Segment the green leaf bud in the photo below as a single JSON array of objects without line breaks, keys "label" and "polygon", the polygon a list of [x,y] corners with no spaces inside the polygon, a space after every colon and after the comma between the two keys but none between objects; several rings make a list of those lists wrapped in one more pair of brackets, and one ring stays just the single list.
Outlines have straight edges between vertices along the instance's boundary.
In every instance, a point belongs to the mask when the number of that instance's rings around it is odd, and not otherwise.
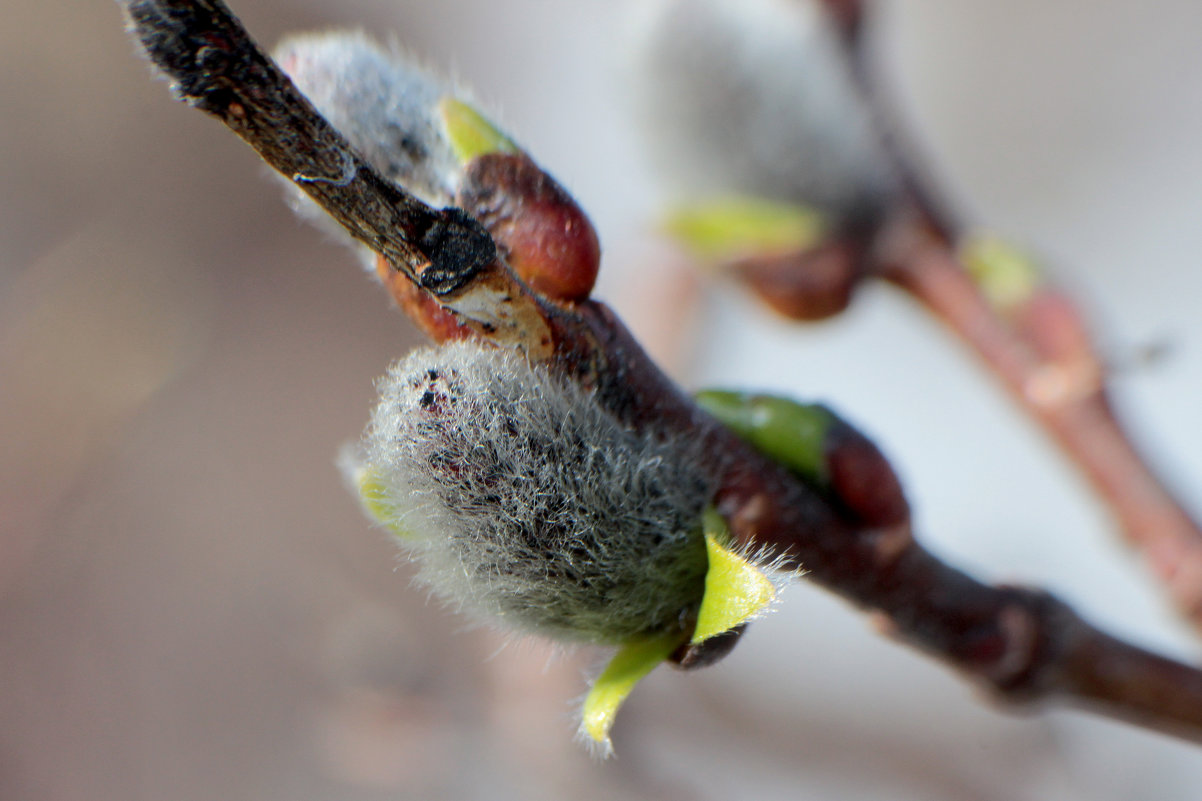
[{"label": "green leaf bud", "polygon": [[452,97],[445,97],[439,101],[438,107],[450,145],[461,163],[466,164],[475,158],[492,153],[516,153],[520,152],[515,144],[473,107],[464,102]]},{"label": "green leaf bud", "polygon": [[828,430],[838,418],[822,404],[804,404],[782,397],[731,391],[705,390],[696,394],[695,399],[699,406],[717,418],[760,451],[811,482],[820,485],[827,482],[826,446]]},{"label": "green leaf bud", "polygon": [[991,305],[1004,312],[1011,311],[1028,301],[1040,287],[1042,279],[1039,269],[1029,256],[1001,238],[985,234],[977,234],[966,238],[959,249],[962,263]]},{"label": "green leaf bud", "polygon": [[800,252],[820,244],[827,231],[826,221],[820,212],[802,205],[746,196],[729,195],[715,197],[697,202],[681,204],[671,211],[664,222],[665,229],[691,251],[695,257],[707,262],[720,264],[766,253]]}]

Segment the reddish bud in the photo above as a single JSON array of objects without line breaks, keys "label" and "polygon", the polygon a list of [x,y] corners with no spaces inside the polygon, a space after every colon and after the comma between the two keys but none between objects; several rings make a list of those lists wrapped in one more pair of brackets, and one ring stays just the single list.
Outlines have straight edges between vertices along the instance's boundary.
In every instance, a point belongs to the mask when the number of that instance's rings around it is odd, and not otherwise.
[{"label": "reddish bud", "polygon": [[875,444],[850,425],[840,420],[831,426],[827,433],[826,449],[829,487],[836,499],[860,522],[868,526],[882,528],[903,524],[909,520],[909,507],[897,475]]},{"label": "reddish bud", "polygon": [[599,270],[600,245],[591,223],[570,195],[552,178],[525,155],[497,152],[477,157],[466,165],[457,202],[490,232],[510,267],[535,291],[551,300],[574,302],[587,299]]},{"label": "reddish bud", "polygon": [[450,311],[442,307],[430,293],[421,289],[405,273],[393,268],[383,256],[376,255],[376,273],[388,289],[398,307],[428,336],[436,343],[466,338],[472,335],[472,329],[464,324]]},{"label": "reddish bud", "polygon": [[734,264],[734,272],[772,309],[790,319],[812,321],[823,319],[842,312],[849,304],[854,290],[862,274],[860,247],[847,239],[833,239],[805,251],[748,257]]},{"label": "reddish bud", "polygon": [[719,661],[731,652],[748,625],[742,624],[734,628],[698,643],[685,642],[668,657],[669,662],[679,669],[687,671],[709,666]]}]

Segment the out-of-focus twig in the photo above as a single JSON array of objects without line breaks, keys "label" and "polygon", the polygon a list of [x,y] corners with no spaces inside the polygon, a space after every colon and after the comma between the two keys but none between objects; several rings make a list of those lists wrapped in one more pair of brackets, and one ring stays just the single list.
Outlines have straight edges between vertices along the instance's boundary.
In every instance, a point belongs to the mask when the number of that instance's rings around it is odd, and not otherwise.
[{"label": "out-of-focus twig", "polygon": [[886,87],[873,65],[861,31],[871,17],[871,4],[858,0],[794,0],[808,9],[818,5],[835,24],[844,71],[853,78],[855,96],[847,102],[864,105],[887,164],[881,167],[896,179],[893,193],[881,201],[881,210],[864,225],[849,227],[800,252],[757,254],[731,265],[732,271],[769,306],[795,320],[820,319],[843,310],[857,284],[870,275],[884,278],[914,298],[972,348],[1019,405],[1056,442],[1065,456],[1083,473],[1118,522],[1126,539],[1150,564],[1180,611],[1197,628],[1202,629],[1202,526],[1141,455],[1114,412],[1106,382],[1106,360],[1090,334],[1088,323],[1078,304],[1032,268],[1021,290],[1000,302],[965,265],[964,249],[969,238],[954,203],[948,201],[905,132]]},{"label": "out-of-focus twig", "polygon": [[1165,585],[1179,609],[1197,627],[1202,627],[1202,530],[1136,450],[1113,411],[1104,380],[1104,369],[1090,342],[1078,334],[1085,330],[1078,310],[1061,294],[1045,288],[1027,304],[1034,313],[1025,315],[1025,327],[1018,327],[991,305],[956,258],[947,241],[937,235],[913,229],[897,237],[883,252],[882,275],[921,302],[974,350],[1029,416],[1036,420],[1085,475],[1117,519],[1128,541],[1143,554]]},{"label": "out-of-focus twig", "polygon": [[862,40],[853,35],[844,41],[860,89],[869,104],[902,187],[902,197],[890,223],[877,238],[873,268],[928,309],[972,348],[1025,412],[1038,423],[1086,477],[1117,520],[1127,541],[1145,557],[1166,587],[1172,600],[1196,628],[1202,629],[1202,527],[1143,457],[1114,413],[1106,384],[1106,361],[1090,335],[1088,323],[1078,304],[1049,282],[1043,279],[1013,308],[999,308],[963,266],[961,247],[966,238],[962,223],[904,136],[891,104],[869,62]]},{"label": "out-of-focus twig", "polygon": [[[813,487],[757,451],[694,404],[660,372],[608,309],[591,299],[561,306],[543,301],[512,276],[480,236],[475,223],[453,210],[432,211],[373,173],[295,90],[219,0],[128,0],[124,3],[135,34],[154,62],[174,80],[180,96],[218,117],[300,185],[355,236],[378,250],[416,286],[453,313],[460,314],[447,300],[470,295],[498,306],[518,298],[530,312],[525,318],[510,317],[512,335],[479,321],[470,326],[474,334],[539,355],[529,344],[538,341],[549,347],[546,363],[595,388],[597,400],[630,427],[699,440],[711,463],[717,490],[713,501],[741,542],[773,548],[792,566],[805,568],[810,578],[862,608],[883,615],[897,634],[1010,700],[1060,700],[1202,741],[1202,673],[1097,632],[1056,599],[1034,590],[987,586],[948,566],[922,548],[912,537],[908,510],[893,472],[873,444],[844,424],[827,449],[828,488]],[[455,274],[446,282],[422,277],[440,264]],[[486,294],[498,279],[514,289],[512,297]],[[476,310],[483,320],[496,310],[483,307]],[[450,231],[430,239],[429,231]]]}]

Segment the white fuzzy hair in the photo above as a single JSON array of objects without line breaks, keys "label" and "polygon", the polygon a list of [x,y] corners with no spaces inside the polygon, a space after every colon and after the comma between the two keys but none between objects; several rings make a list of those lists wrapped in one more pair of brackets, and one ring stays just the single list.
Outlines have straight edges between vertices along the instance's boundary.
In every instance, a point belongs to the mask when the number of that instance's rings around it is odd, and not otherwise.
[{"label": "white fuzzy hair", "polygon": [[420,564],[419,577],[442,598],[517,629],[572,640],[614,645],[636,636],[682,629],[703,596],[707,561],[700,516],[713,491],[696,446],[627,429],[597,403],[594,395],[531,364],[518,354],[475,343],[465,342],[418,350],[396,363],[378,383],[380,398],[363,438],[361,463],[347,468],[368,470],[384,488],[382,506],[393,511],[389,526],[405,533],[397,539]]},{"label": "white fuzzy hair", "polygon": [[451,201],[460,166],[446,138],[436,107],[442,98],[457,94],[456,89],[421,67],[396,46],[385,47],[360,31],[335,30],[290,36],[277,45],[274,55],[293,81],[320,112],[374,168],[426,201],[439,207]]}]

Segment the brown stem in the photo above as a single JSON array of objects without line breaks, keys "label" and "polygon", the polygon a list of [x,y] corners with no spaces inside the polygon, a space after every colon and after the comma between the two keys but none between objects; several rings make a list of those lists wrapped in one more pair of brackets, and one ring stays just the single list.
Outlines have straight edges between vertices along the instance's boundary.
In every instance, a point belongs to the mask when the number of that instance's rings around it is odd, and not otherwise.
[{"label": "brown stem", "polygon": [[[512,337],[487,324],[470,325],[475,335],[523,348],[535,341],[550,349],[547,363],[596,389],[598,401],[633,428],[702,441],[719,488],[714,500],[741,541],[770,546],[817,582],[860,607],[883,615],[898,635],[1013,700],[1061,699],[1150,727],[1169,729],[1202,742],[1202,672],[1157,656],[1098,632],[1049,595],[1030,590],[986,586],[939,561],[912,538],[904,500],[888,465],[869,442],[844,425],[830,453],[831,490],[817,490],[760,453],[700,409],[664,376],[607,308],[592,301],[559,305],[535,296],[495,258],[487,264],[463,257],[456,236],[429,241],[421,232],[442,225],[476,241],[479,227],[452,211],[433,212],[375,174],[291,86],[218,0],[128,0],[125,4],[135,32],[153,60],[173,78],[181,95],[224,121],[288,176],[311,176],[301,185],[354,235],[381,251],[398,272],[387,274],[398,282],[401,275],[443,311],[456,316],[453,300],[473,293],[498,305],[519,302],[530,314],[511,318]],[[451,265],[450,283],[423,280],[424,272],[439,263]],[[327,184],[312,176],[344,176]],[[431,330],[452,331],[444,319]],[[497,295],[498,280],[513,292]],[[482,312],[497,319],[504,315],[493,308]]]},{"label": "brown stem", "polygon": [[[275,64],[256,44],[220,0],[191,0],[184,2],[132,0],[123,3],[134,33],[153,62],[173,81],[173,90],[182,100],[218,118],[249,144],[277,171],[289,178],[333,215],[351,234],[411,273],[422,285],[441,293],[461,286],[494,259],[494,245],[485,231],[472,219],[451,209],[435,210],[382,177],[354,152],[341,134],[320,115]],[[285,138],[275,134],[283,129],[292,134]]]},{"label": "brown stem", "polygon": [[1041,287],[1027,306],[1037,312],[1019,324],[989,302],[958,261],[955,251],[962,234],[958,219],[930,178],[930,172],[904,134],[879,77],[874,74],[861,38],[845,39],[847,57],[901,183],[906,211],[895,215],[892,229],[879,234],[879,273],[909,293],[972,347],[1024,410],[1055,440],[1065,455],[1078,466],[1117,519],[1128,542],[1145,556],[1180,610],[1195,627],[1202,629],[1202,529],[1137,451],[1114,414],[1104,382],[1104,361],[1088,335],[1085,317],[1069,299],[1050,287]]},{"label": "brown stem", "polygon": [[1202,725],[1199,711],[1202,706],[1202,690],[1195,670],[1134,647],[1089,627],[1074,616],[1071,620],[1065,619],[1058,621],[1059,630],[1053,636],[1072,645],[1064,650],[1054,674],[1049,673],[1049,680],[1060,686],[1060,694],[1075,704],[1102,711],[1113,717],[1157,729],[1165,733],[1197,741]]},{"label": "brown stem", "polygon": [[826,577],[844,590],[857,585],[860,603],[883,616],[888,629],[951,664],[1006,701],[1024,703],[1059,701],[1202,743],[1202,672],[1120,641],[1094,628],[1058,599],[1039,591],[1023,588],[985,586],[937,560],[915,543],[911,545],[888,566],[870,566],[859,580],[843,561],[854,548],[843,547],[838,561],[824,560],[824,567],[835,566],[837,575]]},{"label": "brown stem", "polygon": [[519,347],[536,357],[545,355],[550,343],[539,302],[498,259],[494,241],[478,221],[458,208],[434,209],[385,178],[361,157],[257,44],[221,0],[118,0],[128,17],[130,29],[152,62],[172,81],[172,90],[181,99],[220,120],[259,153],[264,160],[313,199],[353,237],[386,258],[389,264],[439,307],[449,309],[473,329]]},{"label": "brown stem", "polygon": [[[1156,655],[1098,631],[1057,599],[1034,589],[987,586],[937,559],[912,537],[908,517],[892,524],[866,525],[860,522],[863,503],[849,508],[842,497],[823,495],[756,451],[699,409],[664,376],[607,308],[590,300],[579,307],[578,322],[590,332],[575,339],[601,348],[604,371],[597,379],[599,398],[632,425],[700,439],[721,475],[716,503],[738,538],[751,545],[766,545],[787,556],[787,565],[806,570],[806,577],[859,607],[882,617],[896,635],[943,661],[1005,700],[1020,703],[1060,701],[1202,743],[1202,671]],[[887,486],[889,481],[860,460],[859,475],[869,474],[874,486]],[[896,518],[895,505],[886,504],[890,512],[876,515],[882,521]]]}]

